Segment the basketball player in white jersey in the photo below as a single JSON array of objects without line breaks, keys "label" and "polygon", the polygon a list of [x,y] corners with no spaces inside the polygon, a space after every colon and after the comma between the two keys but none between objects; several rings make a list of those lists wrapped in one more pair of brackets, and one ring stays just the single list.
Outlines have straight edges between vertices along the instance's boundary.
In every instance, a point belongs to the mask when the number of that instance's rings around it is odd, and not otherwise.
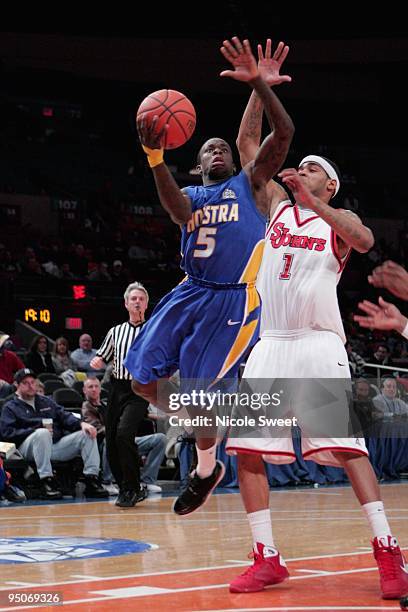
[{"label": "basketball player in white jersey", "polygon": [[[353,212],[331,208],[331,201],[340,188],[339,171],[331,161],[316,155],[309,155],[300,162],[298,169],[284,169],[279,175],[294,196],[296,204],[292,206],[285,191],[275,183],[270,184],[271,209],[262,264],[257,284],[262,299],[261,338],[248,359],[244,373],[245,379],[305,378],[312,379],[346,379],[350,377],[347,356],[344,346],[345,338],[337,300],[336,287],[351,249],[365,254],[375,243],[371,232]],[[230,592],[254,592],[289,578],[286,566],[275,546],[269,504],[269,490],[263,460],[275,463],[289,463],[296,460],[291,437],[271,438],[228,438],[227,452],[238,455],[238,470],[241,493],[252,532],[254,548],[254,564],[230,583]],[[384,598],[398,598],[408,592],[408,577],[404,567],[404,560],[396,539],[392,537],[381,499],[378,485],[363,438],[314,438],[302,436],[302,450],[304,457],[325,465],[344,467],[373,532],[374,554],[379,568],[382,594]],[[243,165],[256,155],[261,131],[262,105],[253,93],[243,118],[237,143]],[[271,58],[271,44],[268,40],[265,57],[259,49],[259,68],[265,81],[278,70],[289,49],[281,43]]]}]

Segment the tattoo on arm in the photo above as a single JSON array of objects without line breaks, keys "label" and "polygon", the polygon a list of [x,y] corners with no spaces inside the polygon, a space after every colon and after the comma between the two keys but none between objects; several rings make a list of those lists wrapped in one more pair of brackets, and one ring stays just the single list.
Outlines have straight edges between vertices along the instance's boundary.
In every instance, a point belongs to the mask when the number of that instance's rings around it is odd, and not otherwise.
[{"label": "tattoo on arm", "polygon": [[373,238],[371,230],[363,225],[358,216],[351,212],[342,211],[334,209],[317,199],[318,205],[315,210],[334,230],[345,244],[357,249],[365,251],[370,249],[373,243]]},{"label": "tattoo on arm", "polygon": [[263,104],[257,95],[254,98],[252,107],[250,111],[246,128],[244,136],[253,139],[260,139],[262,127]]}]

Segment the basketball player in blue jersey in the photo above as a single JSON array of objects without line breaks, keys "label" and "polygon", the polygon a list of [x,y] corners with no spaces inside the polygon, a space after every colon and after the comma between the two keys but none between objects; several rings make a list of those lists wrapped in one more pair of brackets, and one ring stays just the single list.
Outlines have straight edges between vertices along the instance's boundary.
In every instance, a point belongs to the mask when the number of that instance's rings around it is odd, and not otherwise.
[{"label": "basketball player in blue jersey", "polygon": [[[194,380],[218,381],[237,379],[239,364],[258,338],[260,302],[255,282],[262,255],[268,204],[265,187],[270,178],[278,172],[285,160],[294,131],[292,121],[275,95],[260,75],[248,41],[235,38],[224,41],[221,52],[234,68],[220,74],[247,83],[257,92],[264,105],[272,131],[263,142],[255,159],[235,177],[231,147],[221,138],[211,138],[200,148],[197,168],[202,177],[203,186],[187,188],[181,191],[163,160],[163,143],[165,128],[158,134],[155,129],[157,117],[149,127],[142,116],[138,121],[139,136],[153,173],[161,203],[174,222],[182,227],[182,269],[188,274],[185,280],[162,299],[129,351],[125,363],[133,378],[133,391],[168,411],[158,396],[158,379],[167,377],[179,367],[181,381]],[[199,508],[224,476],[224,465],[215,459],[215,437],[196,435],[198,467],[172,508],[178,515],[186,515]]]}]

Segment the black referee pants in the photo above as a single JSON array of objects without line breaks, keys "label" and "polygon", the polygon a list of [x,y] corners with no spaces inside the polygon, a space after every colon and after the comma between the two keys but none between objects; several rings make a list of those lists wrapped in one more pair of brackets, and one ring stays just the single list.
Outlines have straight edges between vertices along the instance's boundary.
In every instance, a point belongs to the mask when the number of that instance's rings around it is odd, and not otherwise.
[{"label": "black referee pants", "polygon": [[123,488],[138,490],[140,485],[140,463],[138,449],[135,440],[142,420],[146,417],[148,402],[142,398],[134,394],[131,388],[131,381],[112,379],[112,388],[109,396],[105,427],[106,431],[106,442],[107,456],[111,470],[118,485]]}]

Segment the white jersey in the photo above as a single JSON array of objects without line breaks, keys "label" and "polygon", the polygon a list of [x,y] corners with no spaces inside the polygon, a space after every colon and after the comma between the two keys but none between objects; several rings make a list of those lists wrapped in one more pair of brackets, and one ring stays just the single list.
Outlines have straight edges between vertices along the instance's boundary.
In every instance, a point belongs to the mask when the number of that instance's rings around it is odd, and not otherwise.
[{"label": "white jersey", "polygon": [[291,205],[290,201],[282,201],[276,209],[267,230],[263,258],[257,282],[257,287],[262,299],[261,332],[272,331],[282,332],[303,329],[327,330],[337,333],[345,344],[346,340],[337,300],[337,286],[350,251],[341,259],[338,253],[336,234],[329,225],[312,211]]}]

